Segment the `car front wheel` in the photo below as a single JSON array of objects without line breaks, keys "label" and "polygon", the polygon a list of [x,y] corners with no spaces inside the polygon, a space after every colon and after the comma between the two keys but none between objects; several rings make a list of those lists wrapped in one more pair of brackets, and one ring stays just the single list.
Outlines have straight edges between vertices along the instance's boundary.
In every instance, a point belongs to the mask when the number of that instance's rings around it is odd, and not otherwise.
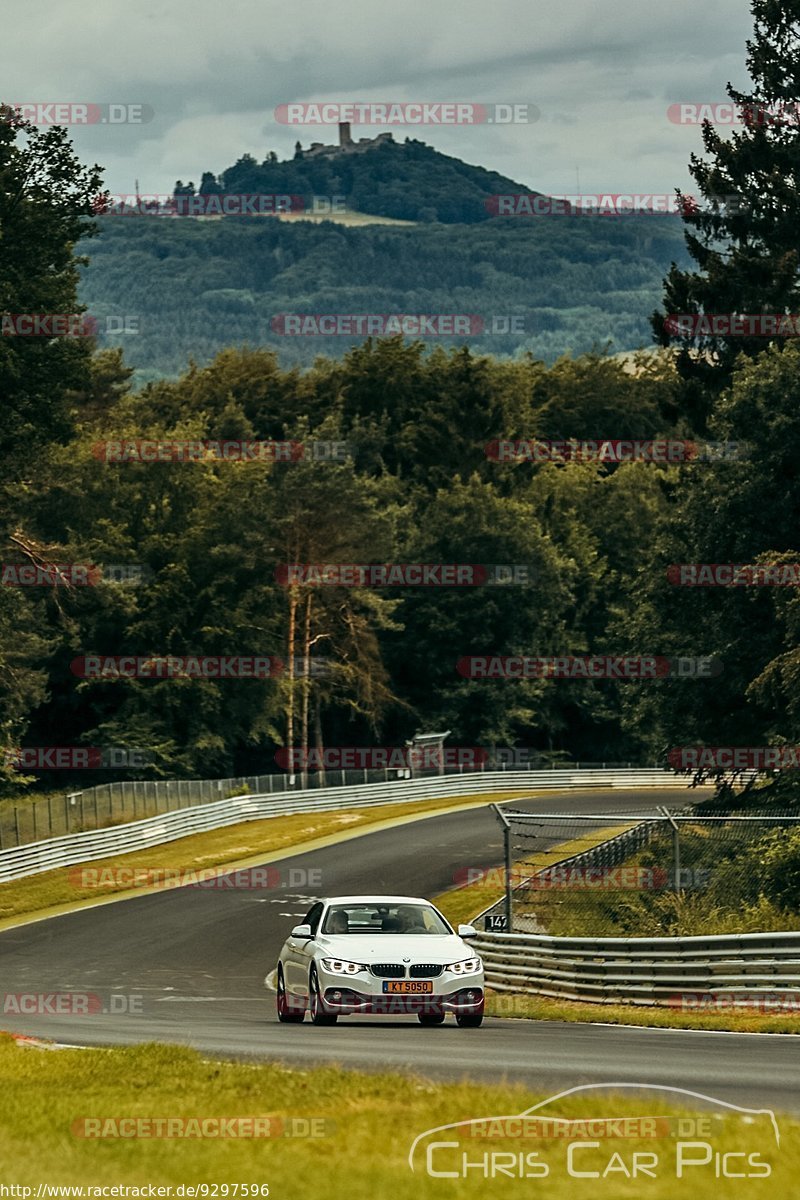
[{"label": "car front wheel", "polygon": [[418,1017],[419,1023],[424,1026],[437,1026],[442,1024],[445,1019],[445,1013],[442,1011],[437,1012],[418,1012]]},{"label": "car front wheel", "polygon": [[476,1013],[456,1013],[456,1021],[458,1026],[464,1028],[475,1028],[480,1027],[483,1021],[483,1011]]},{"label": "car front wheel", "polygon": [[282,967],[279,966],[277,977],[277,1011],[278,1021],[282,1023],[302,1023],[305,1015],[305,1008],[296,1008],[290,1004],[287,996]]},{"label": "car front wheel", "polygon": [[310,1007],[312,1024],[319,1026],[337,1024],[338,1014],[328,1012],[325,1007],[324,1002],[320,994],[316,969],[312,967],[309,979]]}]

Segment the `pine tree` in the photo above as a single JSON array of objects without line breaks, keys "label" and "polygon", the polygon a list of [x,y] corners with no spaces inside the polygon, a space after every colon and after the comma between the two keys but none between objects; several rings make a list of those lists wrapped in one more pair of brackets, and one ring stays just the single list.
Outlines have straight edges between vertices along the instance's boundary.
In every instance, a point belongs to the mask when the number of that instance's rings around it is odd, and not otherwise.
[{"label": "pine tree", "polygon": [[722,136],[710,121],[703,122],[703,141],[708,160],[692,154],[689,169],[699,188],[699,202],[679,194],[688,250],[700,269],[695,272],[681,270],[673,263],[665,282],[664,309],[651,317],[657,342],[678,347],[677,369],[684,380],[684,409],[699,433],[703,431],[713,397],[730,382],[733,365],[740,352],[753,358],[772,341],[783,347],[792,324],[781,323],[775,336],[728,336],[674,321],[677,315],[748,314],[798,314],[800,297],[800,0],[751,0],[756,30],[747,44],[747,68],[754,86],[747,94],[726,86],[742,124],[730,137]]}]

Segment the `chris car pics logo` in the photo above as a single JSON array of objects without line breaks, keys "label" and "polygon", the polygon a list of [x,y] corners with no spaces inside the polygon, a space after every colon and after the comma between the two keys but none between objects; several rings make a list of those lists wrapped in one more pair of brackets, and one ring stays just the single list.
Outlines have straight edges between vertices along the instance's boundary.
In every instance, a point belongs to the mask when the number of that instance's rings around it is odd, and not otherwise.
[{"label": "chris car pics logo", "polygon": [[[684,1180],[691,1187],[715,1185],[723,1179],[754,1180],[770,1178],[778,1161],[780,1133],[773,1110],[745,1108],[689,1089],[640,1083],[612,1082],[576,1086],[518,1113],[469,1118],[425,1130],[413,1140],[407,1159],[411,1172],[439,1180],[605,1180],[627,1188],[625,1194],[644,1196],[651,1194],[651,1181]],[[598,1094],[590,1109],[585,1101],[588,1093]],[[632,1180],[635,1191],[627,1192]]]}]

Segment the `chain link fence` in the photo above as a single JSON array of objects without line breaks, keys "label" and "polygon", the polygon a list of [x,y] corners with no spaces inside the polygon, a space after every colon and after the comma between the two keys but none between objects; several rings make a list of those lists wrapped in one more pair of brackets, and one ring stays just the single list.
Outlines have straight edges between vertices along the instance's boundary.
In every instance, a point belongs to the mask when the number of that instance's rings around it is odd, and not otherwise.
[{"label": "chain link fence", "polygon": [[[440,768],[367,768],[291,774],[274,773],[254,776],[204,780],[135,780],[107,783],[27,800],[0,799],[0,851],[48,838],[105,827],[245,794],[287,794],[303,789],[355,786],[367,783],[390,782],[400,778],[420,778],[505,770],[506,763],[495,763],[490,759],[476,768],[447,766]],[[603,768],[634,768],[642,764],[624,763],[556,763],[531,760],[522,767],[517,763],[507,768],[514,771],[569,770]]]},{"label": "chain link fence", "polygon": [[690,808],[657,816],[532,814],[494,807],[503,828],[506,864],[501,871],[478,873],[473,881],[503,895],[482,913],[479,924],[487,932],[539,933],[559,937],[652,937],[800,929],[800,817],[796,812],[766,813],[755,810],[709,816]]}]

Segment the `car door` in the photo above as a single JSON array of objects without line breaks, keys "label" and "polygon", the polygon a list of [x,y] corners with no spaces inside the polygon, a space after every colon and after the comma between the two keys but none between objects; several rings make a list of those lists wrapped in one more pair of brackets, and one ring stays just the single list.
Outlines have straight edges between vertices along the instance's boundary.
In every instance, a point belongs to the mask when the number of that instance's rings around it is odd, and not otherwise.
[{"label": "car door", "polygon": [[[315,945],[315,936],[311,939],[298,939],[290,936],[287,942],[287,952],[284,957],[284,971],[287,990],[294,995],[308,996],[308,980],[310,963]],[[300,924],[310,924],[314,936],[319,927],[324,907],[323,902],[315,902]]]}]

